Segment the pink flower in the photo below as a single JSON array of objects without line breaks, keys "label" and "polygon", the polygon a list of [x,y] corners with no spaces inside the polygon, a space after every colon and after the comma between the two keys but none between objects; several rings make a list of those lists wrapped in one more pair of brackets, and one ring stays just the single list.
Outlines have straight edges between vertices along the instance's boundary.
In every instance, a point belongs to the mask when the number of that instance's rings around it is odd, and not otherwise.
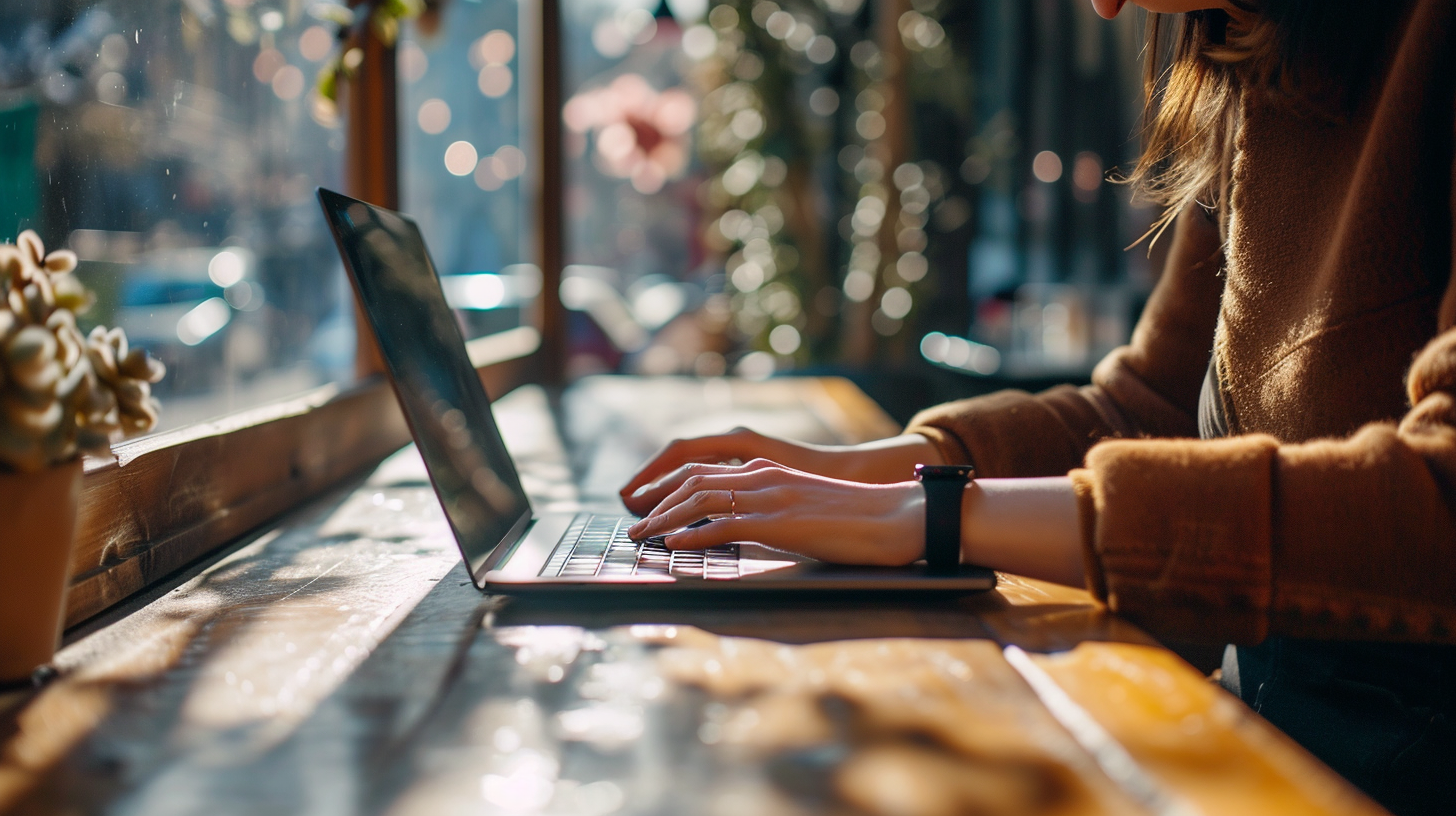
[{"label": "pink flower", "polygon": [[640,74],[628,73],[618,77],[607,86],[581,92],[567,102],[563,111],[564,122],[571,131],[582,134],[596,132],[595,164],[607,175],[629,179],[636,190],[644,194],[657,193],[667,180],[683,173],[689,162],[689,132],[696,118],[696,101],[685,91],[675,88],[657,92]]}]

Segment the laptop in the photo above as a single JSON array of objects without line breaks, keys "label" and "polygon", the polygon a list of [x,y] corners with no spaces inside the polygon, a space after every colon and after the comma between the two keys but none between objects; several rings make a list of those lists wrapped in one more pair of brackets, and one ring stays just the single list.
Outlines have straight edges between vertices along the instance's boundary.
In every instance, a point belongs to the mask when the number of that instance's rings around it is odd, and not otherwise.
[{"label": "laptop", "polygon": [[747,541],[702,551],[668,551],[660,538],[634,542],[624,534],[636,517],[603,513],[535,514],[492,415],[490,402],[468,357],[463,337],[417,225],[404,215],[320,188],[318,195],[364,313],[375,334],[399,402],[474,584],[481,590],[512,594],[548,592],[750,593],[905,592],[965,593],[992,589],[996,581],[993,571],[967,566],[955,575],[930,575],[923,565],[893,568],[834,566]]}]

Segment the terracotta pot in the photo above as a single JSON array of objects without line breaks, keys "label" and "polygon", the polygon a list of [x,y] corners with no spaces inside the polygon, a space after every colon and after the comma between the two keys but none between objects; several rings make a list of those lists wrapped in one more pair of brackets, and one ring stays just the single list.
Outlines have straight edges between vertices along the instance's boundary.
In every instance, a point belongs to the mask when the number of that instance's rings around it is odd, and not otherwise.
[{"label": "terracotta pot", "polygon": [[26,680],[36,668],[52,660],[57,648],[65,616],[65,601],[81,486],[82,463],[78,461],[39,473],[0,473],[0,683]]}]

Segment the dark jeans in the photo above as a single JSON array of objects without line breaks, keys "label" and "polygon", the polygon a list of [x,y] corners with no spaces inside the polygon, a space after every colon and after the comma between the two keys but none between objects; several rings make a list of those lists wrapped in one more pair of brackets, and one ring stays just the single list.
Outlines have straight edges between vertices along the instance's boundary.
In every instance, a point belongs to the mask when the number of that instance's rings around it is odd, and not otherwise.
[{"label": "dark jeans", "polygon": [[1456,814],[1456,647],[1416,645],[1308,641],[1272,637],[1258,647],[1228,647],[1223,663],[1223,684],[1231,692],[1375,800],[1399,816],[1423,814]]}]

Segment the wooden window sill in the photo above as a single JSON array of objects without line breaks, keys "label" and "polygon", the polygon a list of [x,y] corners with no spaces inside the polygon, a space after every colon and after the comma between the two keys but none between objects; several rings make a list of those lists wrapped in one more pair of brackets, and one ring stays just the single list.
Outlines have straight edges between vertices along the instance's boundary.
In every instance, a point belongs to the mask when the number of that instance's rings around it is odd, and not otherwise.
[{"label": "wooden window sill", "polygon": [[[86,463],[67,614],[67,627],[80,623],[370,466],[411,441],[389,381],[376,375],[346,387],[327,385],[293,398],[193,426],[116,445],[110,459],[89,459]],[[490,394],[500,395],[524,380],[541,339],[534,329],[522,328],[471,341],[471,356]]]}]

